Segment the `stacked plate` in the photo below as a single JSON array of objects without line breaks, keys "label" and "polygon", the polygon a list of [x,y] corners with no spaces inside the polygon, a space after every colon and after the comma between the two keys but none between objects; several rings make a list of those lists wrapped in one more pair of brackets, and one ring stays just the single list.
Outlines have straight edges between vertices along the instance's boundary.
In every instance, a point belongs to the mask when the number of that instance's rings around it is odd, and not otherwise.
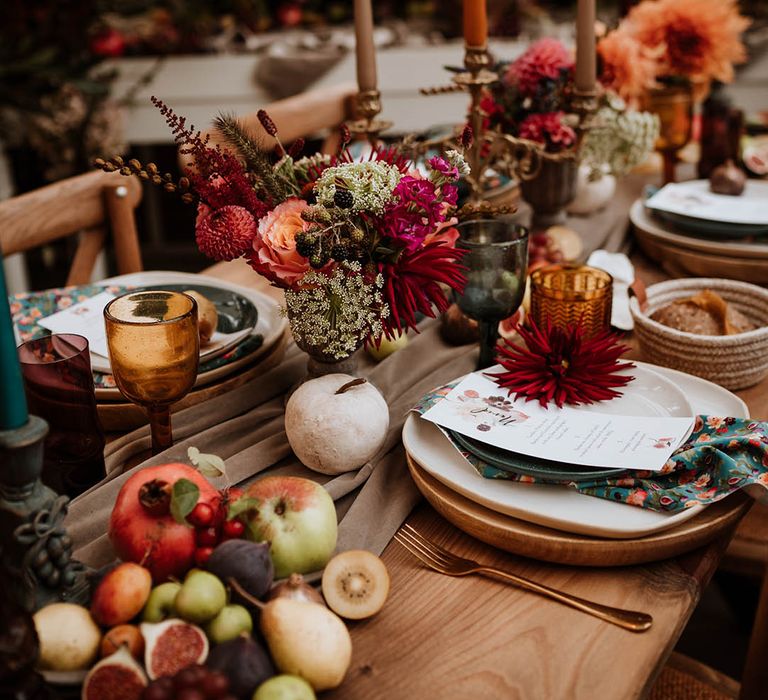
[{"label": "stacked plate", "polygon": [[638,200],[632,206],[630,216],[639,244],[650,257],[662,263],[666,270],[674,275],[687,274],[729,278],[758,283],[768,283],[768,182],[749,180],[743,194],[739,196],[716,195],[710,192],[708,180],[699,180],[667,185],[646,201]]},{"label": "stacked plate", "polygon": [[[522,482],[481,477],[436,425],[413,414],[405,421],[403,439],[415,483],[434,507],[458,527],[480,539],[513,552],[557,562],[586,565],[620,565],[663,558],[704,543],[741,516],[745,508],[744,495],[735,495],[709,507],[698,506],[676,513],[668,514],[585,495],[562,484]],[[683,416],[702,414],[748,417],[747,407],[737,396],[712,383],[680,372],[637,362],[636,380],[626,387],[623,397],[599,406],[598,410],[633,415]],[[503,470],[536,477],[540,481],[575,481],[595,478],[595,472],[561,463],[535,461],[461,437],[460,446]]]},{"label": "stacked plate", "polygon": [[[154,289],[181,291],[192,290],[198,292],[214,303],[218,316],[217,327],[210,343],[201,349],[199,373],[193,390],[172,408],[178,410],[220,394],[246,381],[279,360],[285,347],[287,321],[281,315],[277,303],[261,292],[202,275],[165,271],[149,271],[118,276],[100,282],[84,291],[84,297],[94,296],[106,288],[116,294],[127,290]],[[146,416],[141,408],[126,401],[115,385],[107,356],[91,352],[96,397],[103,426],[107,431],[131,429],[146,422]],[[63,307],[81,300],[79,295],[62,300],[61,289],[47,293],[34,293],[19,301],[24,310],[20,325],[26,333],[39,334],[48,332],[23,322],[49,315]]]}]

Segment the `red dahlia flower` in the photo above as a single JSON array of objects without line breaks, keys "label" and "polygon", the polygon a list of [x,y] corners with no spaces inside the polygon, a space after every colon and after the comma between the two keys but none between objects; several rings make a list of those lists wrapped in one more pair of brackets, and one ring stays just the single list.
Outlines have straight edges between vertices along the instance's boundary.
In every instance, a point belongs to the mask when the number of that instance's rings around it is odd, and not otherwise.
[{"label": "red dahlia flower", "polygon": [[450,304],[440,284],[444,284],[458,292],[462,291],[466,282],[459,262],[465,251],[451,247],[441,241],[429,242],[415,251],[404,250],[394,262],[379,263],[379,270],[384,278],[384,295],[390,309],[390,317],[386,320],[385,336],[392,338],[410,328],[416,330],[416,314],[420,312],[431,318],[446,310]]},{"label": "red dahlia flower", "polygon": [[569,126],[563,123],[564,112],[552,112],[548,113],[532,113],[521,122],[519,130],[519,136],[545,145],[548,151],[556,152],[567,148],[573,145],[576,139],[575,131]]},{"label": "red dahlia flower", "polygon": [[612,387],[626,386],[634,377],[617,373],[635,366],[630,362],[619,362],[618,358],[630,348],[618,343],[618,336],[610,332],[603,332],[589,339],[585,338],[583,328],[578,324],[571,324],[565,330],[547,323],[541,330],[530,320],[530,330],[518,325],[516,329],[528,348],[506,342],[498,347],[499,355],[497,359],[504,368],[504,372],[490,375],[500,386],[519,397],[538,401],[543,407],[553,400],[559,408],[565,403],[577,405],[612,399],[622,395]]},{"label": "red dahlia flower", "polygon": [[547,79],[555,80],[560,77],[561,71],[571,69],[573,65],[573,60],[570,53],[561,42],[553,38],[542,38],[531,45],[529,49],[510,65],[504,79],[508,84],[515,85],[522,96],[534,96],[542,80]]},{"label": "red dahlia flower", "polygon": [[217,261],[229,261],[240,257],[251,249],[253,240],[257,232],[257,223],[252,214],[245,208],[233,205],[228,205],[215,210],[202,218],[198,217],[196,228],[196,241],[201,252]]}]

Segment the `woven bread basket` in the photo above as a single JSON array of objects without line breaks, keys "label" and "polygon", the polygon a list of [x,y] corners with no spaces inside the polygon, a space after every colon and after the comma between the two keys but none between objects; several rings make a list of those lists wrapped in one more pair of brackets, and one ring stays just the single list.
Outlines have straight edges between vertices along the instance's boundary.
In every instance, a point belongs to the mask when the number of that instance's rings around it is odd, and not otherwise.
[{"label": "woven bread basket", "polygon": [[[630,307],[635,325],[635,332],[645,359],[650,362],[675,369],[707,379],[731,390],[741,389],[756,384],[768,374],[768,290],[748,283],[716,278],[690,278],[663,282],[647,288],[647,307],[641,311],[637,297],[630,300]],[[652,320],[650,316],[657,310],[676,300],[692,296],[703,290],[710,290],[718,294],[742,313],[756,326],[755,330],[727,336],[699,335],[674,329]]]}]

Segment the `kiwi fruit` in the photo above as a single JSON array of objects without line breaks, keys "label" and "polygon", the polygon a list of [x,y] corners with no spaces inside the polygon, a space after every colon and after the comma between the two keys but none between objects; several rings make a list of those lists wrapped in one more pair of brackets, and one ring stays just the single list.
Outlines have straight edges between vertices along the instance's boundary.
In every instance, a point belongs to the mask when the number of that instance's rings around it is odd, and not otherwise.
[{"label": "kiwi fruit", "polygon": [[368,551],[362,550],[350,550],[339,554],[332,558],[325,568],[322,578],[322,592],[328,607],[340,616],[352,620],[364,619],[377,613],[383,606],[388,595],[390,584],[389,575],[385,565],[379,557]]}]

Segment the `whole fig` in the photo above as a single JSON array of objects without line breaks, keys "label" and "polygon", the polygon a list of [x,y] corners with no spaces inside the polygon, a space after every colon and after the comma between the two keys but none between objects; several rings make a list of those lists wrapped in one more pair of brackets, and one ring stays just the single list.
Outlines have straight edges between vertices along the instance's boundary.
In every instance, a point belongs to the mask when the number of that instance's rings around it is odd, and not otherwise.
[{"label": "whole fig", "polygon": [[219,671],[230,679],[230,692],[240,698],[246,698],[250,699],[255,689],[266,680],[277,673],[266,650],[255,640],[246,633],[234,639],[217,645],[213,647],[207,659],[206,665],[210,668]]},{"label": "whole fig", "polygon": [[232,539],[223,542],[216,547],[205,564],[206,569],[217,576],[226,583],[229,578],[234,578],[246,592],[257,598],[261,598],[271,587],[274,576],[274,569],[272,560],[269,553],[270,547],[269,543],[263,542],[258,543],[246,540]]},{"label": "whole fig", "polygon": [[728,159],[725,164],[721,165],[714,169],[710,176],[710,191],[720,194],[735,196],[741,195],[745,189],[746,177],[743,171],[735,165],[733,161]]}]

